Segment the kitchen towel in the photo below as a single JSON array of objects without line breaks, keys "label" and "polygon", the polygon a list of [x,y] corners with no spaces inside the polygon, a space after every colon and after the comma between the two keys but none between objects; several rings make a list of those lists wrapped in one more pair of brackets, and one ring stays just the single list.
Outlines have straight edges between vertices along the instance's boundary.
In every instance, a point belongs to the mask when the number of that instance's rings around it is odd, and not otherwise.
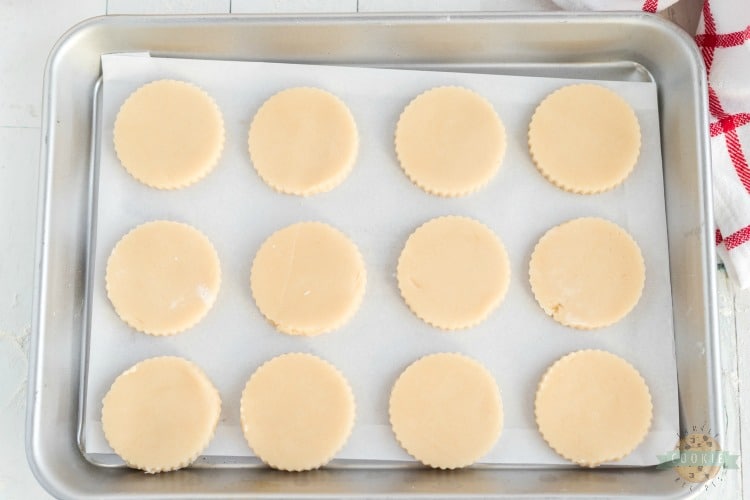
[{"label": "kitchen towel", "polygon": [[709,126],[712,154],[717,252],[729,274],[742,289],[750,287],[750,168],[748,164],[748,153],[750,149],[750,4],[745,0],[706,0],[695,40],[703,54],[709,81],[708,99],[711,118]]},{"label": "kitchen towel", "polygon": [[567,10],[640,10],[654,13],[665,9],[674,4],[678,0],[610,0],[606,1],[598,0],[554,0],[557,5]]}]

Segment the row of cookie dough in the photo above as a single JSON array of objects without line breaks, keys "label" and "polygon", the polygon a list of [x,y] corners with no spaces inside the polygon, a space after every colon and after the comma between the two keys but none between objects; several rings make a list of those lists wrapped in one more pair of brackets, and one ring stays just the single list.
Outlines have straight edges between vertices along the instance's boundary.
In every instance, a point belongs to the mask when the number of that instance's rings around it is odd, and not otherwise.
[{"label": "row of cookie dough", "polygon": [[[271,359],[259,367],[248,380],[241,395],[240,416],[243,434],[254,453],[268,466],[286,471],[303,471],[319,468],[332,460],[351,434],[355,419],[355,399],[345,376],[329,363],[311,354],[291,353]],[[549,367],[538,385],[535,401],[535,419],[542,437],[560,456],[587,468],[621,459],[634,450],[647,434],[652,420],[652,403],[648,386],[633,365],[613,354],[599,350],[583,350],[568,354]],[[178,357],[158,357],[141,361],[117,377],[103,400],[102,421],[104,434],[111,447],[129,466],[152,473],[174,470],[190,465],[212,440],[222,410],[219,394],[203,371],[191,362]],[[404,370],[391,388],[388,416],[396,439],[409,454],[427,466],[444,469],[464,468],[478,461],[494,447],[503,429],[503,407],[500,391],[490,371],[473,359],[457,353],[436,353],[419,359]]]},{"label": "row of cookie dough", "polygon": [[[608,88],[592,84],[579,84],[560,88],[541,102],[532,117],[528,132],[529,153],[542,174],[556,186],[575,193],[598,193],[620,185],[634,168],[640,151],[640,129],[636,115],[626,101]],[[490,102],[475,92],[461,87],[437,87],[420,94],[405,107],[395,128],[395,152],[404,171],[415,184],[429,193],[449,197],[467,195],[486,185],[499,169],[506,150],[505,127]],[[212,97],[193,84],[171,80],[159,80],[140,87],[122,104],[114,123],[114,145],[116,154],[127,171],[144,184],[161,189],[183,188],[200,180],[218,164],[225,138],[222,114]],[[356,160],[359,143],[356,123],[346,104],[336,96],[317,88],[290,88],[273,95],[259,108],[250,125],[248,144],[251,160],[262,180],[279,192],[304,196],[327,191],[339,185],[348,176]]]},{"label": "row of cookie dough", "polygon": [[[355,244],[341,232],[322,222],[304,222],[285,227],[268,237],[254,256],[250,278],[251,292],[262,315],[281,332],[294,335],[315,335],[340,328],[355,314],[364,296],[367,277],[364,261]],[[108,259],[105,278],[107,294],[118,315],[136,330],[154,335],[173,335],[194,325],[205,316],[217,298],[221,279],[219,257],[207,237],[189,225],[168,221],[156,221],[140,225],[124,236],[115,246]],[[529,275],[532,292],[545,312],[564,325],[585,329],[604,327],[622,319],[638,302],[645,282],[645,266],[639,247],[629,234],[614,223],[600,218],[579,218],[552,228],[539,240],[530,258]],[[432,326],[448,330],[464,329],[481,323],[503,300],[511,278],[508,257],[502,241],[484,224],[468,217],[448,216],[431,219],[412,233],[398,258],[397,277],[400,294],[414,314]]]}]

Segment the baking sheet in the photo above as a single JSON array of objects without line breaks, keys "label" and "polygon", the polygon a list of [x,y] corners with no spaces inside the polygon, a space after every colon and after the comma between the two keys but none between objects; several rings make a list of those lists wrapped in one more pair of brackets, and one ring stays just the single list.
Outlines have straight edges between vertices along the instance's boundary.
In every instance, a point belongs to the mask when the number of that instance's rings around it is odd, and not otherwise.
[{"label": "baking sheet", "polygon": [[[207,373],[222,394],[222,416],[216,437],[203,455],[217,457],[250,457],[239,424],[239,396],[246,380],[262,361],[291,350],[316,353],[335,364],[350,380],[358,404],[355,430],[338,458],[412,462],[396,443],[387,422],[387,396],[398,374],[417,357],[433,352],[458,351],[476,358],[492,372],[501,389],[505,413],[504,435],[482,462],[496,464],[566,464],[540,438],[533,419],[533,396],[544,369],[564,354],[582,348],[605,348],[636,365],[650,386],[654,402],[654,421],[647,439],[619,465],[649,465],[673,445],[679,429],[666,230],[655,84],[650,83],[598,82],[617,91],[634,107],[642,128],[643,143],[638,165],[624,184],[609,193],[587,196],[568,194],[546,182],[531,164],[526,147],[526,128],[534,108],[545,95],[572,80],[413,71],[136,57],[129,55],[102,56],[104,86],[90,336],[84,428],[84,451],[89,454],[111,454],[100,427],[100,401],[116,375],[142,358],[167,354],[181,355],[198,363]],[[134,332],[117,317],[104,291],[104,272],[107,256],[118,239],[134,226],[159,217],[192,223],[212,240],[222,260],[223,280],[217,303],[205,319],[194,328],[175,337],[157,338]],[[359,246],[368,268],[368,284],[364,302],[354,319],[341,329],[312,339],[281,335],[263,320],[252,300],[248,286],[251,260],[264,239],[277,229],[302,220],[321,220],[340,228]],[[633,312],[615,326],[591,332],[578,331],[558,325],[544,314],[534,300],[526,279],[529,255],[536,241],[550,227],[578,216],[602,216],[617,222],[633,235],[642,248],[647,270],[644,294]],[[447,214],[469,215],[485,223],[503,239],[510,256],[512,277],[506,300],[487,321],[470,330],[448,333],[431,328],[412,315],[399,296],[394,274],[397,257],[408,235],[425,220]],[[415,95],[436,85],[461,85],[476,90],[492,102],[506,126],[508,148],[501,170],[486,188],[468,197],[449,200],[428,195],[411,184],[399,167],[392,148],[393,131],[400,111]],[[200,85],[216,99],[224,114],[227,142],[217,169],[196,185],[177,191],[158,191],[136,182],[119,164],[111,143],[113,121],[120,104],[136,87],[158,78],[184,79]],[[268,188],[252,169],[246,149],[247,132],[252,115],[266,98],[283,88],[306,85],[323,87],[341,97],[351,108],[360,132],[360,155],[351,176],[334,191],[308,198],[281,195]]]}]

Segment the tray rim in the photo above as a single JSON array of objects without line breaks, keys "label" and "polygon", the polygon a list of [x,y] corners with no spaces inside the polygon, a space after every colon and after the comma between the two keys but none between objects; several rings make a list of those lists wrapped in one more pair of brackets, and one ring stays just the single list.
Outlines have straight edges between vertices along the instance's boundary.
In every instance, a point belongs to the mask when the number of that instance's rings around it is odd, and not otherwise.
[{"label": "tray rim", "polygon": [[[54,128],[51,124],[53,112],[51,104],[56,67],[67,46],[88,29],[128,23],[190,25],[196,22],[231,23],[251,22],[273,24],[287,23],[291,20],[304,24],[356,22],[439,23],[527,22],[532,20],[559,21],[573,16],[569,13],[533,12],[529,13],[467,13],[353,14],[319,15],[315,14],[293,15],[254,15],[102,16],[83,21],[66,32],[51,51],[45,71],[41,167],[35,263],[33,318],[30,352],[26,445],[28,460],[33,473],[47,490],[59,492],[41,470],[33,440],[37,427],[37,399],[42,389],[39,384],[42,368],[40,358],[46,324],[43,313],[46,309],[46,273],[49,257],[46,251],[49,239],[50,201],[49,193],[52,187],[51,145],[55,143]],[[707,306],[707,329],[709,343],[706,347],[708,364],[712,365],[708,380],[714,401],[719,408],[721,396],[718,384],[719,374],[715,269],[716,261],[712,244],[713,226],[712,194],[708,152],[703,141],[699,142],[704,222],[703,231],[704,292],[704,302]],[[610,20],[650,24],[670,32],[692,49],[694,69],[705,74],[702,59],[689,36],[670,23],[650,14],[616,13],[575,13],[576,22],[595,23]],[[707,103],[705,97],[697,105],[698,114],[707,119]],[[697,138],[707,138],[707,120],[701,120]],[[698,81],[698,90],[706,90],[705,78]],[[713,413],[719,412],[715,406]]]}]

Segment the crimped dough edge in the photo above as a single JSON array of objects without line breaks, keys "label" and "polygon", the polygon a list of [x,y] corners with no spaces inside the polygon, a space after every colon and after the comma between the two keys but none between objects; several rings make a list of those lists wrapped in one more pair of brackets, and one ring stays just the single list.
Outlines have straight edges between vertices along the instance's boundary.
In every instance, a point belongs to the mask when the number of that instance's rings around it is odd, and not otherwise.
[{"label": "crimped dough edge", "polygon": [[[118,240],[109,255],[105,271],[105,287],[108,298],[120,319],[133,329],[142,333],[154,336],[170,336],[178,334],[192,328],[205,318],[216,302],[222,283],[222,278],[221,263],[216,249],[206,235],[194,227],[186,223],[162,219],[158,219],[140,224],[130,230]],[[206,304],[204,312],[191,321],[187,321],[170,329],[162,330],[158,330],[143,328],[136,325],[128,315],[124,314],[122,310],[112,301],[110,288],[109,271],[110,259],[117,249],[121,242],[140,228],[152,224],[164,224],[162,223],[175,224],[187,229],[198,236],[207,243],[211,250],[219,272],[217,288],[217,292],[210,304]]]},{"label": "crimped dough edge", "polygon": [[136,96],[140,90],[150,85],[157,83],[175,83],[181,85],[185,85],[197,90],[205,97],[217,114],[219,121],[221,138],[217,149],[214,156],[205,165],[201,170],[194,175],[186,178],[180,182],[175,182],[168,184],[160,184],[154,183],[138,175],[127,167],[123,162],[114,136],[113,141],[115,153],[123,168],[134,178],[143,184],[156,189],[163,190],[175,190],[185,188],[198,182],[212,172],[217,165],[222,155],[226,139],[226,129],[224,123],[223,113],[214,99],[203,89],[197,85],[189,82],[172,79],[160,79],[146,83],[131,93],[126,99],[120,107],[116,116],[113,129],[113,135],[116,134],[118,122],[121,116],[121,113],[126,103]]},{"label": "crimped dough edge", "polygon": [[[399,116],[394,135],[394,143],[396,156],[402,170],[412,183],[424,191],[430,194],[447,198],[453,198],[460,197],[475,193],[489,184],[492,179],[496,176],[502,165],[507,148],[507,134],[504,123],[492,105],[490,101],[478,93],[465,87],[454,85],[444,85],[442,86],[436,86],[422,92],[411,100],[404,108]],[[447,190],[442,190],[429,186],[413,175],[406,169],[400,148],[400,142],[398,139],[398,133],[401,120],[404,115],[415,102],[425,95],[432,92],[441,89],[458,89],[479,98],[493,113],[497,119],[501,129],[501,140],[503,144],[500,160],[491,173],[485,180],[467,189]]]},{"label": "crimped dough edge", "polygon": [[[582,467],[594,468],[606,462],[615,462],[624,458],[635,450],[646,438],[653,422],[653,399],[651,395],[650,388],[641,374],[633,365],[624,359],[608,351],[601,349],[584,349],[572,352],[560,358],[547,368],[538,385],[535,397],[534,408],[535,419],[537,423],[537,427],[544,441],[560,456]],[[649,401],[649,421],[645,431],[639,441],[634,444],[630,449],[624,450],[616,456],[599,457],[592,460],[577,460],[573,457],[567,455],[557,448],[552,444],[539,426],[539,417],[538,410],[539,394],[547,380],[552,370],[560,365],[568,362],[578,354],[593,352],[603,353],[614,358],[628,366],[638,377],[646,388]]]},{"label": "crimped dough edge", "polygon": [[[302,352],[291,352],[276,356],[262,363],[253,373],[243,387],[240,403],[240,417],[243,430],[243,435],[249,447],[263,463],[274,469],[292,472],[301,472],[313,470],[323,467],[333,459],[343,448],[351,435],[356,421],[356,401],[350,384],[342,372],[334,365],[330,362],[313,354]],[[324,364],[336,373],[345,386],[349,401],[351,405],[352,415],[349,425],[340,444],[330,455],[323,459],[318,464],[303,468],[290,468],[278,463],[271,461],[257,453],[248,439],[244,429],[247,425],[244,410],[245,392],[253,377],[269,364],[277,360],[297,356],[302,356],[313,359]]]}]

